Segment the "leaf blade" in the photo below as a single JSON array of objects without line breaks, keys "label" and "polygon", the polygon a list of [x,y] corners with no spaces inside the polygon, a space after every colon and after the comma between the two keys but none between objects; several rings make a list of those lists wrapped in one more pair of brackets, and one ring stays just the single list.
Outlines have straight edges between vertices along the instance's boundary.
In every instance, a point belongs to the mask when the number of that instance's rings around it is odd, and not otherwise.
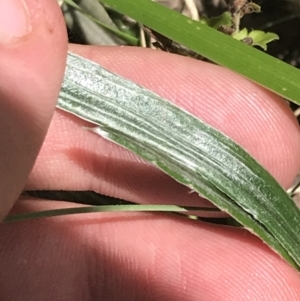
[{"label": "leaf blade", "polygon": [[96,64],[73,54],[69,54],[66,73],[58,103],[58,107],[100,126],[96,131],[106,138],[131,150],[144,158],[168,174],[176,180],[203,195],[210,200],[221,209],[227,212],[265,241],[291,264],[299,268],[300,264],[300,212],[294,203],[271,175],[260,166],[254,159],[235,143],[228,138],[196,118],[153,93],[119,76],[112,74]]},{"label": "leaf blade", "polygon": [[243,75],[249,79],[283,97],[295,103],[300,104],[300,95],[299,90],[300,74],[299,70],[254,48],[217,31],[200,22],[194,21],[153,1],[147,0],[130,0],[124,1],[106,0],[101,1],[116,10],[131,17],[141,23],[196,52],[212,61],[217,63]]}]

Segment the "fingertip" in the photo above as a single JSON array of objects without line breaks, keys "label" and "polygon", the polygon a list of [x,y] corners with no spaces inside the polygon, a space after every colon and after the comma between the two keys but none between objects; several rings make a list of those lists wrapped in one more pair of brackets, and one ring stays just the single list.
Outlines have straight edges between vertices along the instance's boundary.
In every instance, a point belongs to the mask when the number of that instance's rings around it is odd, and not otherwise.
[{"label": "fingertip", "polygon": [[[1,198],[0,219],[6,214],[24,186],[25,182],[40,148],[54,111],[64,72],[67,49],[67,39],[65,25],[57,1],[42,0],[38,1],[32,0],[26,0],[26,6],[30,30],[25,31],[23,36],[15,36],[0,43],[0,70],[1,75],[0,88],[0,167],[0,186]],[[3,2],[1,7],[10,6],[9,2]],[[14,9],[13,5],[9,9]]]}]

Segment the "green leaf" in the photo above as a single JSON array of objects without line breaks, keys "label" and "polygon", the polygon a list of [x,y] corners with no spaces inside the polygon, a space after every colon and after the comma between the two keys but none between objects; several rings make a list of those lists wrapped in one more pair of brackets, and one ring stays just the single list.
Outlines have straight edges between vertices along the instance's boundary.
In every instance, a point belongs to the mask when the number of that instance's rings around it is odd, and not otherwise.
[{"label": "green leaf", "polygon": [[227,212],[243,225],[262,239],[292,265],[299,269],[300,263],[300,212],[292,200],[270,174],[265,170],[247,153],[243,149],[230,139],[195,117],[149,91],[121,77],[107,71],[97,64],[73,54],[69,54],[65,77],[60,94],[57,107],[97,125],[93,131],[110,140],[132,151],[153,164],[179,182],[189,187],[211,201],[222,210]]},{"label": "green leaf", "polygon": [[242,40],[246,38],[247,36],[248,38],[248,30],[245,28],[237,32],[235,32],[232,36],[232,37],[238,40]]},{"label": "green leaf", "polygon": [[277,34],[269,32],[265,32],[258,30],[254,30],[250,32],[248,36],[253,39],[253,46],[259,46],[265,50],[267,50],[267,45],[268,43],[279,39],[279,37]]},{"label": "green leaf", "polygon": [[249,31],[245,28],[240,31],[233,34],[232,37],[238,40],[242,40],[248,38],[252,39],[251,40],[251,45],[254,46],[258,46],[262,48],[262,49],[266,51],[267,49],[267,45],[268,43],[279,39],[279,37],[277,34],[268,32],[266,33],[263,31],[257,30]]},{"label": "green leaf", "polygon": [[28,220],[31,219],[44,218],[49,217],[69,215],[88,213],[111,212],[175,212],[188,214],[190,210],[191,211],[213,212],[217,211],[213,208],[191,207],[184,207],[173,205],[153,205],[125,204],[120,205],[105,205],[89,206],[57,209],[33,212],[11,215],[8,216],[4,221],[5,223],[9,223]]},{"label": "green leaf", "polygon": [[[222,26],[228,26],[228,27],[232,25],[232,18],[230,13],[228,12],[224,12],[221,16],[215,17],[208,19],[207,20],[206,24],[211,27],[215,29],[217,29]],[[201,18],[200,23],[202,20]]]},{"label": "green leaf", "polygon": [[237,72],[272,91],[293,102],[300,104],[300,95],[299,91],[300,75],[300,71],[293,67],[256,49],[220,32],[200,22],[194,21],[153,1],[147,0],[128,0],[124,1],[116,0],[102,0],[102,2],[108,5],[112,8],[131,17],[141,23],[196,52],[214,62]]}]

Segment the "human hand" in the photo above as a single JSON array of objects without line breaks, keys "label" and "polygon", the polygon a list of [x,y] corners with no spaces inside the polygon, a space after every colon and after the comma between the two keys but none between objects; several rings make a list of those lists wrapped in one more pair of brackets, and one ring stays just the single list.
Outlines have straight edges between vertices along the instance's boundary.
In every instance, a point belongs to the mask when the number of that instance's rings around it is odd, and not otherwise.
[{"label": "human hand", "polygon": [[[168,215],[141,213],[103,213],[51,218],[0,225],[0,251],[2,258],[0,265],[0,300],[8,300],[227,300],[300,300],[300,276],[259,240],[244,230],[213,225]],[[55,1],[27,0],[29,7],[35,10],[31,35],[0,46],[0,184],[2,217],[6,214],[24,186],[50,122],[50,127],[40,153],[26,183],[26,189],[71,190],[94,190],[109,195],[143,203],[172,203],[189,205],[202,204],[200,198],[129,152],[82,129],[85,122],[58,110],[52,117],[64,70],[67,45],[63,19]],[[108,48],[70,45],[70,50],[100,63],[106,68],[141,84],[174,102],[219,129],[242,145],[286,187],[290,184],[300,165],[299,151],[300,143],[298,126],[283,100],[224,68],[164,53],[132,48]],[[77,205],[68,203],[25,199],[15,204],[13,212],[53,209]],[[0,11],[4,11],[9,2],[0,3]]]}]

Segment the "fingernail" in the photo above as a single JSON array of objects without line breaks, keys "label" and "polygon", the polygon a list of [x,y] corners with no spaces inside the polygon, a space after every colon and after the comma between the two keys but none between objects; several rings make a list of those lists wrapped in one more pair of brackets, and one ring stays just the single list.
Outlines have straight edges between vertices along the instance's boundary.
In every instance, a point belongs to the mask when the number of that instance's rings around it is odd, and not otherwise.
[{"label": "fingernail", "polygon": [[28,11],[27,6],[24,0],[0,0],[0,43],[5,44],[9,43],[17,38],[21,38],[22,37],[31,31],[30,20],[29,12]]}]

